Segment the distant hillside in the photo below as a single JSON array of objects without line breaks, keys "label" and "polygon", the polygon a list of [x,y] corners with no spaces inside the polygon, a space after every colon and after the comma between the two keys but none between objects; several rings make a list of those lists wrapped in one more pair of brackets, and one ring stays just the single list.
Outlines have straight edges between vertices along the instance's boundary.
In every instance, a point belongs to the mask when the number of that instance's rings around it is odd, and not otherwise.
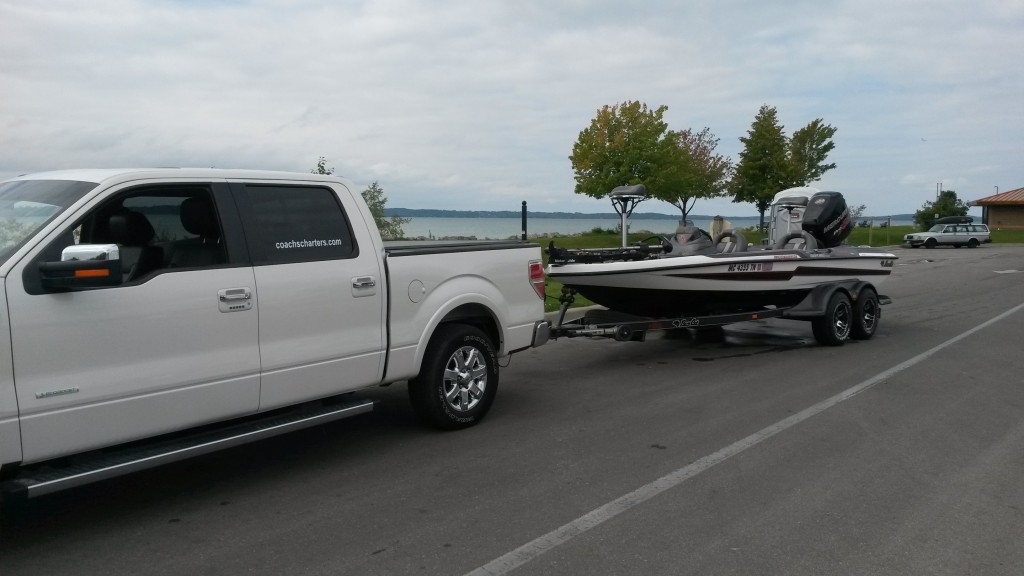
[{"label": "distant hillside", "polygon": [[[521,211],[470,211],[448,210],[396,208],[384,208],[384,215],[388,217],[395,216],[407,218],[417,217],[425,218],[521,218]],[[619,215],[615,213],[543,212],[528,211],[528,218],[551,219],[619,219]],[[679,220],[679,214],[668,214],[645,212],[635,212],[630,219]],[[693,220],[710,220],[713,216],[690,214],[689,218]],[[757,214],[752,216],[723,216],[727,219],[748,219],[757,218]]]},{"label": "distant hillside", "polygon": [[890,218],[894,221],[913,221],[914,217],[914,214],[893,214],[895,215],[873,216],[862,216],[857,219],[859,221],[868,220],[881,221]]},{"label": "distant hillside", "polygon": [[[397,216],[407,218],[521,218],[521,211],[472,211],[398,208],[384,208],[385,217]],[[597,213],[563,212],[542,212],[528,211],[528,219],[606,219],[619,220],[619,215],[613,212]],[[631,220],[679,220],[679,214],[669,214],[645,212],[638,212],[631,216]],[[913,221],[914,214],[896,214],[879,216],[861,216],[856,220],[861,221],[867,220],[883,221],[890,217],[894,221]],[[740,216],[734,215],[721,217],[727,220],[746,220],[759,219],[758,214]],[[711,220],[715,216],[709,215],[692,214],[687,217],[691,220]]]}]

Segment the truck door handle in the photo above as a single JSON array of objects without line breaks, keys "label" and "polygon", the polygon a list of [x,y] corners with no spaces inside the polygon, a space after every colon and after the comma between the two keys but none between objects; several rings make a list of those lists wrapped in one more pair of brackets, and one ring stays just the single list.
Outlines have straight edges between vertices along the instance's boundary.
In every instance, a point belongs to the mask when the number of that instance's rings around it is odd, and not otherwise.
[{"label": "truck door handle", "polygon": [[226,313],[248,310],[253,307],[251,289],[247,287],[241,287],[218,290],[218,306],[220,311]]},{"label": "truck door handle", "polygon": [[247,289],[228,289],[219,291],[219,301],[224,302],[243,301],[251,299],[251,292]]},{"label": "truck door handle", "polygon": [[375,279],[371,276],[361,277],[353,278],[352,283],[352,287],[357,289],[366,288],[371,288],[376,286]]}]

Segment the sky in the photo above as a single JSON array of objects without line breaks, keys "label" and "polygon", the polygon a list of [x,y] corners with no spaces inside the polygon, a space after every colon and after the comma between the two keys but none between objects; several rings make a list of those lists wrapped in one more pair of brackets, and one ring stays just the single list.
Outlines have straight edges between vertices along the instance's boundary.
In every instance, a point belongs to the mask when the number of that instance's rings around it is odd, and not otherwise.
[{"label": "sky", "polygon": [[[667,108],[664,118],[671,130],[708,128],[720,139],[716,152],[738,161],[744,137],[761,105],[774,106],[787,135],[817,118],[837,128],[830,160],[838,165],[812,186],[842,192],[851,206],[866,205],[865,215],[912,213],[935,198],[938,186],[970,201],[1024,186],[1024,0],[789,0],[692,0],[685,2],[625,0],[342,0],[314,2],[299,0],[0,0],[0,180],[26,173],[65,168],[179,166],[309,171],[320,157],[361,189],[375,181],[383,188],[389,207],[471,210],[518,210],[524,199],[534,211],[612,212],[610,202],[577,194],[569,154],[600,107],[632,100]],[[756,207],[726,198],[697,201],[692,213],[754,217]],[[677,214],[671,204],[650,200],[636,210]]]}]

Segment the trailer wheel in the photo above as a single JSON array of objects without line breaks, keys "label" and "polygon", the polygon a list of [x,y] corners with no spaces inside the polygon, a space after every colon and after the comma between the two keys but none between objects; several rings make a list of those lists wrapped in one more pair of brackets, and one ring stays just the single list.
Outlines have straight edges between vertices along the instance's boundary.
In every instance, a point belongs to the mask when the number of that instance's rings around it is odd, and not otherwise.
[{"label": "trailer wheel", "polygon": [[860,293],[857,300],[853,306],[853,320],[851,337],[854,339],[865,340],[872,338],[877,329],[881,316],[881,310],[876,291],[870,288],[864,288]]},{"label": "trailer wheel", "polygon": [[419,417],[426,423],[441,429],[452,430],[468,427],[478,423],[490,409],[497,392],[499,376],[497,358],[493,345],[483,332],[472,326],[461,324],[450,324],[439,327],[428,344],[419,376],[409,381],[408,390],[412,406]]},{"label": "trailer wheel", "polygon": [[812,330],[816,340],[819,344],[831,346],[841,346],[850,336],[853,313],[850,300],[843,292],[837,291],[831,297],[826,308],[825,315],[812,319]]}]

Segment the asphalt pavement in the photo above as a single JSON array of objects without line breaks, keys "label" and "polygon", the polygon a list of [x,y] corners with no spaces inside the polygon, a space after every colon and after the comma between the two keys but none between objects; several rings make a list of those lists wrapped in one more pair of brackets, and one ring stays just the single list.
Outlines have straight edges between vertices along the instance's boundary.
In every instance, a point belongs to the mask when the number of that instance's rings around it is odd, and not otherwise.
[{"label": "asphalt pavement", "polygon": [[774,319],[728,327],[723,341],[674,335],[633,342],[565,338],[514,356],[502,372],[499,396],[487,420],[473,429],[443,433],[421,427],[408,405],[403,384],[368,392],[381,403],[371,414],[0,509],[0,574],[12,575],[209,574],[507,574],[524,575],[665,574],[1024,574],[1024,246],[986,246],[976,249],[897,249],[896,271],[879,292],[891,297],[875,338],[832,348],[815,345],[808,324]]}]

